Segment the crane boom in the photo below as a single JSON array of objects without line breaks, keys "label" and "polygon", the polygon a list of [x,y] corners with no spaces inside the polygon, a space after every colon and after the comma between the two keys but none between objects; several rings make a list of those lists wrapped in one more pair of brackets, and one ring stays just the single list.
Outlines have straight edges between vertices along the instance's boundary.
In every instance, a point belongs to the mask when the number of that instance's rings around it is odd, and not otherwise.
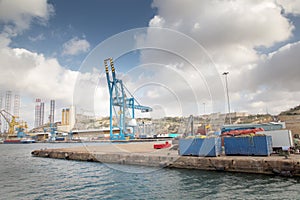
[{"label": "crane boom", "polygon": [[[5,110],[1,110],[0,113],[1,115],[5,120],[8,124],[9,126],[8,133],[9,135],[13,135],[15,132],[15,126],[20,124],[16,121],[16,117],[17,119],[18,117],[13,115]],[[11,116],[11,120],[5,115],[6,114],[10,116]]]},{"label": "crane boom", "polygon": [[7,123],[10,123],[9,119],[7,117],[4,113],[9,113],[4,110],[1,110],[0,113],[1,115]]},{"label": "crane boom", "polygon": [[[135,131],[134,128],[134,123],[131,124],[125,119],[126,115],[131,117],[131,121],[135,121],[135,109],[139,110],[142,112],[151,112],[153,108],[146,106],[140,105],[130,92],[127,89],[123,83],[123,80],[117,79],[113,59],[109,58],[104,60],[104,63],[110,99],[110,139],[113,140],[117,139],[118,140],[123,140],[127,137],[134,138]],[[118,122],[116,127],[113,126],[113,110]],[[119,134],[114,134],[113,131],[114,128],[119,128]],[[129,131],[132,130],[132,132]]]}]

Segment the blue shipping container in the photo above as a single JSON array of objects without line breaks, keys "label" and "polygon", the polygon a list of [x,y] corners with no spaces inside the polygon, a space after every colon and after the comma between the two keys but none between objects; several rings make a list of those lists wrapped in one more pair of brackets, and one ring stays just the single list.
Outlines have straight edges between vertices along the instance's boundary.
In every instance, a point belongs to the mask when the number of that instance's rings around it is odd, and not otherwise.
[{"label": "blue shipping container", "polygon": [[265,156],[269,156],[272,152],[272,137],[270,136],[248,136],[246,137],[224,137],[224,142],[225,154],[228,155],[248,155]]},{"label": "blue shipping container", "polygon": [[219,138],[207,138],[203,139],[201,138],[185,139],[180,139],[179,142],[179,153],[181,156],[184,155],[200,156],[205,157],[215,157],[220,155],[221,153],[221,138],[217,137]]}]

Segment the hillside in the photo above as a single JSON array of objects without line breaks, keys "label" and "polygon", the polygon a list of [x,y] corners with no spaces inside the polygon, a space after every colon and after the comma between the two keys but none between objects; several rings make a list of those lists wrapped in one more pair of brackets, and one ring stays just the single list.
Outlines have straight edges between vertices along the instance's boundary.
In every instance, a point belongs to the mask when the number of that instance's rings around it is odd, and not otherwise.
[{"label": "hillside", "polygon": [[300,105],[297,106],[286,111],[281,112],[280,115],[300,115]]},{"label": "hillside", "polygon": [[279,120],[282,121],[286,122],[286,125],[287,129],[293,130],[292,131],[293,134],[300,134],[300,105],[297,106],[286,111],[281,112],[278,117]]}]

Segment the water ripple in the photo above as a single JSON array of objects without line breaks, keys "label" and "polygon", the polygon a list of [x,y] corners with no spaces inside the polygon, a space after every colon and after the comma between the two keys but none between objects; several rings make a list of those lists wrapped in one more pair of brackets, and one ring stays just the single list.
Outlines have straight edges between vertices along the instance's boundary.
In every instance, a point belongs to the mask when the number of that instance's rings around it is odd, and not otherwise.
[{"label": "water ripple", "polygon": [[[82,162],[41,158],[31,157],[30,152],[35,149],[56,147],[57,148],[67,144],[33,144],[31,145],[0,145],[0,157],[1,161],[0,170],[0,181],[1,185],[0,190],[0,199],[113,199],[299,199],[299,193],[300,179],[296,178],[290,179],[279,177],[249,174],[210,172],[197,170],[169,169],[157,169],[145,167],[117,165],[110,165],[98,163]],[[69,146],[79,145],[81,144],[69,144]]]}]

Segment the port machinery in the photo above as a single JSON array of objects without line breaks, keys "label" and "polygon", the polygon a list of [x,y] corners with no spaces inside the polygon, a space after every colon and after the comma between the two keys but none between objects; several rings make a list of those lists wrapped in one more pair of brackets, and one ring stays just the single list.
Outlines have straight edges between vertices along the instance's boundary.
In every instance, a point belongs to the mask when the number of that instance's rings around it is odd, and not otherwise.
[{"label": "port machinery", "polygon": [[[142,112],[151,112],[153,108],[146,106],[141,106],[128,90],[120,79],[117,79],[113,59],[109,58],[104,60],[107,82],[109,91],[110,101],[110,140],[116,140],[135,139],[135,128],[137,125],[135,118],[135,110],[139,110]],[[113,125],[113,118],[114,114],[116,119],[116,126]],[[114,133],[114,130],[118,130],[118,133]]]},{"label": "port machinery", "polygon": [[[13,136],[15,133],[15,129],[17,132],[17,136],[19,137],[23,137],[27,135],[23,132],[28,128],[26,122],[18,122],[16,119],[19,117],[14,115],[13,115],[7,111],[6,110],[2,110],[1,109],[0,114],[8,124],[9,125],[8,134],[9,136]],[[0,122],[1,124],[1,120]]]}]

